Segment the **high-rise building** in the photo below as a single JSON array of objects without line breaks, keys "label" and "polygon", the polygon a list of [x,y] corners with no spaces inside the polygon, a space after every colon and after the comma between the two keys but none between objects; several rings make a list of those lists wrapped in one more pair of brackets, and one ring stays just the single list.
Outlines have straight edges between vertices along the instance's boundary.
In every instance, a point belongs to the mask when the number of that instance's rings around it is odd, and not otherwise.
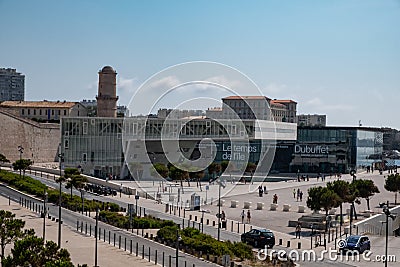
[{"label": "high-rise building", "polygon": [[7,68],[0,68],[0,102],[5,101],[24,101],[24,88],[25,76],[15,70],[17,69]]},{"label": "high-rise building", "polygon": [[118,98],[116,94],[116,78],[117,72],[110,66],[105,66],[99,73],[98,95],[96,96],[97,102],[97,117],[117,117],[117,102]]}]

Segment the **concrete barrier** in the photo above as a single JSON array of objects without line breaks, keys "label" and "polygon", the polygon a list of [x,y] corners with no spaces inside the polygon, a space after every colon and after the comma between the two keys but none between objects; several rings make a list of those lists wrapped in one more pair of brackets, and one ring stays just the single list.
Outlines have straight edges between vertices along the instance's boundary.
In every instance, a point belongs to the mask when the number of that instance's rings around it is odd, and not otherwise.
[{"label": "concrete barrier", "polygon": [[260,202],[258,202],[256,207],[258,211],[259,210],[263,210],[264,206],[264,203]]},{"label": "concrete barrier", "polygon": [[298,213],[304,213],[305,211],[305,209],[306,207],[302,205],[299,205],[298,208]]},{"label": "concrete barrier", "polygon": [[272,211],[276,211],[278,206],[278,204],[272,203],[270,205],[270,210]]},{"label": "concrete barrier", "polygon": [[238,204],[238,201],[234,200],[232,200],[231,203],[231,208],[237,208]]},{"label": "concrete barrier", "polygon": [[283,207],[283,211],[286,212],[290,211],[291,205],[287,204],[284,204]]},{"label": "concrete barrier", "polygon": [[250,209],[252,204],[252,202],[245,201],[244,204],[243,208],[246,209]]}]

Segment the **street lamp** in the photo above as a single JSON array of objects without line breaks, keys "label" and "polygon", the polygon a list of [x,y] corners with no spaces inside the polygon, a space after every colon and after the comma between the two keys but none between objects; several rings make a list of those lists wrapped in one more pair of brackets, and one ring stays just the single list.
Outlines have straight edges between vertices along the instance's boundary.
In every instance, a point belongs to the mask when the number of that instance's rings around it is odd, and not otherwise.
[{"label": "street lamp", "polygon": [[178,263],[179,257],[179,243],[181,239],[180,234],[179,236],[180,224],[177,224],[178,228],[177,226],[176,235],[176,262],[175,260],[176,264],[175,263],[176,267],[179,267]]},{"label": "street lamp", "polygon": [[[24,149],[22,146],[18,146],[18,150],[20,154],[20,162],[22,160],[22,156]],[[20,167],[20,180],[22,177],[22,170]],[[21,162],[20,163],[21,165]]]},{"label": "street lamp", "polygon": [[218,233],[217,237],[218,241],[220,241],[220,237],[221,219],[221,187],[225,188],[226,184],[221,181],[220,178],[221,177],[217,177],[217,181],[216,181],[218,185]]},{"label": "street lamp", "polygon": [[392,214],[391,213],[389,209],[389,201],[386,202],[388,203],[384,206],[383,211],[386,216],[386,228],[385,245],[385,267],[387,267],[388,249],[388,233],[389,229],[388,224],[388,220],[389,216],[392,220],[395,220],[396,216]]},{"label": "street lamp", "polygon": [[85,192],[83,188],[80,189],[82,201],[82,215],[84,215],[84,196]]},{"label": "street lamp", "polygon": [[98,259],[97,246],[98,240],[97,242],[98,237],[97,239],[98,229],[98,221],[99,209],[97,206],[96,211],[96,217],[95,234],[95,263],[94,267],[98,267]]},{"label": "street lamp", "polygon": [[61,221],[62,221],[61,217],[62,207],[61,209],[62,203],[62,163],[64,159],[64,157],[62,153],[60,153],[58,154],[59,160],[59,172],[60,170],[59,177],[59,201],[58,205],[59,205],[58,231],[58,247],[61,247]]},{"label": "street lamp", "polygon": [[43,219],[43,240],[45,244],[45,233],[46,229],[45,224],[47,212],[47,208],[46,205],[48,194],[46,190],[45,190],[43,202],[44,206]]}]

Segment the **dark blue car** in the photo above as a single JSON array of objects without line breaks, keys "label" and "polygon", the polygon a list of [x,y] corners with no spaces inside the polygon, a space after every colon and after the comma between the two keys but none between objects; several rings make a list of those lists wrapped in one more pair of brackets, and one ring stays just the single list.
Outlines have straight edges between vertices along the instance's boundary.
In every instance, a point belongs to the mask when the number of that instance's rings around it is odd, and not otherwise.
[{"label": "dark blue car", "polygon": [[345,245],[341,248],[340,247],[340,251],[344,252],[348,250],[355,250],[359,252],[360,253],[362,253],[367,250],[370,250],[371,246],[369,238],[366,236],[356,235],[352,235],[348,237],[347,237]]}]

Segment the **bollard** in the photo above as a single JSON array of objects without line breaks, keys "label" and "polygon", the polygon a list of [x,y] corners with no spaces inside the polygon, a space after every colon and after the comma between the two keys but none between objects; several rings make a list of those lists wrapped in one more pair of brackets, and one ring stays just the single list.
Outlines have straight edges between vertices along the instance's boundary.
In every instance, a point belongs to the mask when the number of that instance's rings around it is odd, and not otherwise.
[{"label": "bollard", "polygon": [[189,220],[192,220],[192,215],[190,213],[189,218]]},{"label": "bollard", "polygon": [[83,231],[83,222],[81,222],[81,234]]},{"label": "bollard", "polygon": [[151,257],[151,249],[149,245],[148,250],[148,254],[149,258],[148,259],[150,263]]},{"label": "bollard", "polygon": [[142,227],[141,232],[142,238],[144,235],[144,227],[143,229]]},{"label": "bollard", "polygon": [[85,221],[85,235],[87,235],[87,223]]},{"label": "bollard", "polygon": [[215,221],[213,221],[212,224],[213,227],[215,227]]},{"label": "bollard", "polygon": [[289,249],[290,245],[290,241],[287,241],[287,246]]},{"label": "bollard", "polygon": [[231,220],[231,232],[233,232],[234,224],[233,220],[232,222]]},{"label": "bollard", "polygon": [[78,232],[79,228],[79,221],[77,219],[77,225],[76,229]]},{"label": "bollard", "polygon": [[162,267],[165,267],[165,252],[162,252]]},{"label": "bollard", "polygon": [[145,217],[146,215],[146,210],[147,209],[143,208],[143,213]]},{"label": "bollard", "polygon": [[106,231],[107,230],[103,229],[103,237],[105,243],[106,241]]},{"label": "bollard", "polygon": [[8,198],[9,205],[11,205],[11,202],[10,204],[11,200],[9,195]]},{"label": "bollard", "polygon": [[131,239],[130,241],[130,254],[132,254],[132,243],[133,243]]},{"label": "bollard", "polygon": [[111,234],[109,230],[108,241],[109,245],[110,244],[110,240]]},{"label": "bollard", "polygon": [[187,267],[187,261],[185,261],[184,267]]},{"label": "bollard", "polygon": [[241,232],[240,231],[240,223],[238,221],[237,226],[238,226],[237,229],[237,233]]},{"label": "bollard", "polygon": [[171,260],[172,258],[170,254],[169,257],[169,263],[168,267],[171,267]]},{"label": "bollard", "polygon": [[114,235],[113,241],[114,245],[115,248],[116,238],[116,233],[112,234]]},{"label": "bollard", "polygon": [[195,222],[193,220],[192,224],[192,228],[195,228]]},{"label": "bollard", "polygon": [[300,251],[301,247],[301,242],[298,242],[297,249],[299,249]]},{"label": "bollard", "polygon": [[126,251],[126,236],[124,239],[124,251]]},{"label": "bollard", "polygon": [[138,243],[136,241],[136,257],[138,257]]},{"label": "bollard", "polygon": [[195,220],[197,223],[197,216],[195,216]]},{"label": "bollard", "polygon": [[155,250],[155,265],[157,265],[157,250]]},{"label": "bollard", "polygon": [[190,220],[186,221],[188,222],[187,227],[190,227]]},{"label": "bollard", "polygon": [[121,248],[121,235],[119,235],[119,246],[118,244],[120,250]]},{"label": "bollard", "polygon": [[142,259],[144,259],[144,254],[145,256],[144,249],[144,245],[142,245]]},{"label": "bollard", "polygon": [[89,228],[90,230],[89,231],[91,237],[91,225],[90,223]]},{"label": "bollard", "polygon": [[[101,240],[101,228],[99,228],[98,235],[98,239]],[[96,237],[96,234],[95,235]]]},{"label": "bollard", "polygon": [[140,207],[140,209],[138,210],[140,210],[139,214],[141,214],[138,216],[142,217],[142,207]]}]

